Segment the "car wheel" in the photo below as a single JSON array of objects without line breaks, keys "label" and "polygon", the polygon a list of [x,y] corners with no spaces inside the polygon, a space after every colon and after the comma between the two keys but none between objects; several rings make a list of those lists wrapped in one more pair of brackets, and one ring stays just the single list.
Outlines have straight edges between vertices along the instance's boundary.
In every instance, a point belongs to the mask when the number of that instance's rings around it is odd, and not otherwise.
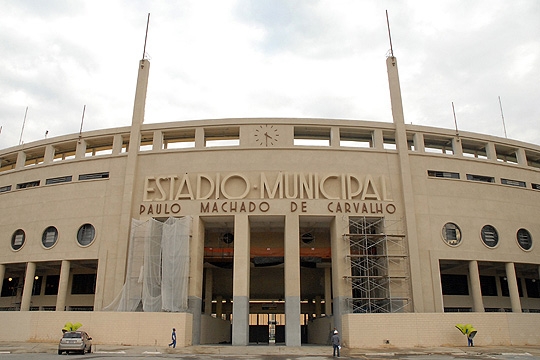
[{"label": "car wheel", "polygon": [[62,351],[60,350],[58,350],[58,355],[62,355]]}]

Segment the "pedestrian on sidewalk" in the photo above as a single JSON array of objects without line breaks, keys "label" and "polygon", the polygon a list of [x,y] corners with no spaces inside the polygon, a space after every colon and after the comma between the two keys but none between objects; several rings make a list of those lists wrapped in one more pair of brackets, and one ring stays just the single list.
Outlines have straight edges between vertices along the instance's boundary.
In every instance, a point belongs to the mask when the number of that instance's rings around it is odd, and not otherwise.
[{"label": "pedestrian on sidewalk", "polygon": [[171,336],[172,342],[167,346],[171,347],[171,345],[174,349],[176,346],[176,329],[174,328],[172,330],[172,334]]},{"label": "pedestrian on sidewalk", "polygon": [[332,336],[331,341],[333,348],[333,355],[335,358],[336,354],[336,349],[337,351],[337,357],[340,357],[340,351],[341,347],[339,335],[337,330],[334,330],[334,334]]}]

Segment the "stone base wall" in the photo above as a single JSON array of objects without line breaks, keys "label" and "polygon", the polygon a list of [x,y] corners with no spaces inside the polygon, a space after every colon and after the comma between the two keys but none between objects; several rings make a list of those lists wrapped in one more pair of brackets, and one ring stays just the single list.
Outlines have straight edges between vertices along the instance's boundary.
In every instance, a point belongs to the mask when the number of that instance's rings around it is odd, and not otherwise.
[{"label": "stone base wall", "polygon": [[408,313],[406,314],[351,314],[343,316],[342,338],[345,345],[350,348],[412,347],[463,346],[467,346],[467,338],[454,326],[458,324],[472,324],[477,331],[474,341],[475,345],[481,346],[504,345],[540,345],[540,314],[531,313]]},{"label": "stone base wall", "polygon": [[227,321],[203,314],[201,318],[201,339],[200,341],[201,345],[210,344],[231,343],[231,325],[230,321]]},{"label": "stone base wall", "polygon": [[156,346],[165,346],[171,342],[171,336],[172,328],[176,328],[177,338],[177,347],[183,347],[192,345],[192,315],[188,313],[155,313],[133,312],[43,312],[18,311],[14,312],[0,312],[0,341],[58,342],[62,335],[62,329],[66,322],[79,322],[84,325],[80,329],[86,331],[93,339],[93,344],[143,345]]}]

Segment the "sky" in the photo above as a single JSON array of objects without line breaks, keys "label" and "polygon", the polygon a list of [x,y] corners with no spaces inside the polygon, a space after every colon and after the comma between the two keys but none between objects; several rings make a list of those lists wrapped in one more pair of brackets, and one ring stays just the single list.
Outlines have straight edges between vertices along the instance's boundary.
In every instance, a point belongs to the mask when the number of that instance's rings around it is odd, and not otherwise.
[{"label": "sky", "polygon": [[389,13],[393,51],[398,63],[406,123],[454,129],[453,102],[459,130],[505,137],[540,145],[540,0],[439,0],[435,1],[359,0],[117,0],[19,0],[4,2],[0,16],[0,149],[51,137],[79,133],[82,122],[83,131],[130,126],[139,60],[143,57],[148,12],[150,17],[145,56],[151,64],[144,123],[159,123],[189,120],[224,118],[292,117],[364,120],[392,122],[386,67],[390,47],[385,10]]}]

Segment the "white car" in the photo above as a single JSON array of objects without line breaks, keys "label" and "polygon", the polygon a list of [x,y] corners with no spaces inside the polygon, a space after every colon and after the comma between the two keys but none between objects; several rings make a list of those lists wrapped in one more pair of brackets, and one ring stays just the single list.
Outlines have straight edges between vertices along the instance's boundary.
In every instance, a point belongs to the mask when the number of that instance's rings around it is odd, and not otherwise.
[{"label": "white car", "polygon": [[71,352],[77,352],[83,354],[91,352],[92,344],[91,342],[92,338],[84,331],[71,331],[69,332],[65,332],[62,338],[59,343],[58,350],[58,354],[60,355],[64,352],[68,353]]}]

